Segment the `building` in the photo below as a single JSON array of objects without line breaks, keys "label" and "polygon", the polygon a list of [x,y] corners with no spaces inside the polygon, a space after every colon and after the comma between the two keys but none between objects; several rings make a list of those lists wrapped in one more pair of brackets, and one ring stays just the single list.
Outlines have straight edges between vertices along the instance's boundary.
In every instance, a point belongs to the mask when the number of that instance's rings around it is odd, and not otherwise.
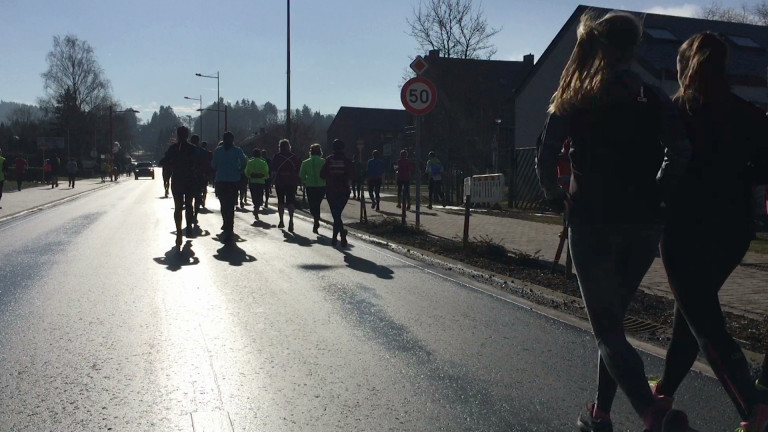
[{"label": "building", "polygon": [[[347,144],[347,154],[351,156],[356,155],[362,160],[366,160],[370,158],[373,151],[378,150],[390,167],[399,156],[399,151],[404,148],[408,148],[411,144],[406,138],[406,127],[412,124],[412,116],[403,110],[351,107],[341,107],[337,113],[327,132],[327,140],[329,147],[334,139],[340,139]],[[323,153],[331,154],[332,148],[326,148]]]},{"label": "building", "polygon": [[[678,89],[676,65],[677,52],[681,44],[694,34],[710,31],[723,35],[730,45],[730,57],[729,72],[734,92],[760,106],[768,108],[768,90],[766,86],[766,67],[768,63],[768,27],[719,21],[634,12],[643,21],[644,33],[632,68],[648,83],[661,87],[671,96]],[[605,14],[611,10],[579,5],[555,37],[519,88],[515,102],[514,116],[515,122],[514,144],[516,148],[534,147],[538,135],[543,127],[550,98],[558,86],[560,76],[575,45],[578,25],[581,15],[589,10],[599,14]]]},{"label": "building", "polygon": [[439,51],[432,49],[424,59],[428,66],[421,75],[433,82],[437,90],[437,102],[433,111],[423,117],[422,146],[425,152],[434,149],[449,171],[456,170],[462,172],[462,176],[492,172],[508,172],[511,154],[510,147],[513,125],[516,90],[534,66],[534,55],[526,55],[522,61],[500,61],[441,57]]},{"label": "building", "polygon": [[[768,90],[766,86],[766,67],[768,63],[768,27],[753,25],[628,11],[640,17],[644,27],[644,33],[632,68],[648,83],[660,87],[671,96],[678,90],[676,64],[677,53],[681,44],[694,34],[709,31],[723,35],[730,45],[729,73],[733,91],[742,97],[764,108],[768,108]],[[510,201],[519,207],[535,204],[541,198],[533,166],[536,141],[543,129],[551,96],[558,87],[560,76],[576,44],[577,30],[581,16],[588,11],[598,14],[606,14],[610,9],[582,6],[577,7],[520,85],[514,103],[514,138],[511,146],[516,149],[514,175],[510,188]]]}]

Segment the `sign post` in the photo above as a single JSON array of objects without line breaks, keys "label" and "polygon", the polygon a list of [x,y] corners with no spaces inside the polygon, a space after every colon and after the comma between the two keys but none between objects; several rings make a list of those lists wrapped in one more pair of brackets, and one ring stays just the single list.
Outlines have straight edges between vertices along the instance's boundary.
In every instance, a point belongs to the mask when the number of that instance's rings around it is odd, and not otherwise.
[{"label": "sign post", "polygon": [[421,120],[422,116],[430,112],[435,106],[437,98],[437,92],[433,83],[425,78],[419,76],[408,80],[401,89],[401,101],[405,109],[415,115],[415,159],[417,167],[416,186],[416,215],[415,219],[417,229],[420,225],[421,180],[422,168],[420,159],[421,147]]}]

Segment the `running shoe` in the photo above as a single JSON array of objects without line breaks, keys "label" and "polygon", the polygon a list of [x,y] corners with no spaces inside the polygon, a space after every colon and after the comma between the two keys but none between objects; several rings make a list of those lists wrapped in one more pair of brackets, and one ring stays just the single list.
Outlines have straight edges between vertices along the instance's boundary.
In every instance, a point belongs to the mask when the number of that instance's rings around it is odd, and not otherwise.
[{"label": "running shoe", "polygon": [[658,403],[667,410],[671,410],[673,406],[674,401],[674,397],[660,394],[657,391],[657,387],[661,380],[661,378],[653,376],[648,376],[648,383],[653,395]]},{"label": "running shoe", "polygon": [[758,404],[752,416],[748,421],[740,423],[740,427],[736,429],[736,432],[768,432],[768,405],[764,404]]},{"label": "running shoe", "polygon": [[582,413],[577,420],[577,425],[580,431],[585,432],[612,432],[613,430],[612,423],[610,418],[598,418],[593,415],[596,407],[594,403],[590,403],[587,408],[586,412]]}]

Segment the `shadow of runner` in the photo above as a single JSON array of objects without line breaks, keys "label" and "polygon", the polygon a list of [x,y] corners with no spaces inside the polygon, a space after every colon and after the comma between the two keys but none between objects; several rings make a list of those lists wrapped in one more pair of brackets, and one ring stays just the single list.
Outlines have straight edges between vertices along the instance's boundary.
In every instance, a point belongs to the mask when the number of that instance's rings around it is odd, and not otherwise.
[{"label": "shadow of runner", "polygon": [[308,238],[295,233],[291,233],[287,231],[283,231],[284,242],[296,244],[303,247],[311,247],[313,242],[313,241]]},{"label": "shadow of runner", "polygon": [[235,243],[226,243],[222,248],[218,249],[216,255],[215,253],[214,258],[220,261],[227,262],[232,266],[240,266],[244,263],[256,262],[256,258],[248,254]]},{"label": "shadow of runner", "polygon": [[175,246],[165,253],[164,257],[153,258],[155,262],[162,265],[165,265],[167,270],[174,272],[179,270],[184,266],[196,265],[199,264],[199,260],[195,255],[194,251],[191,248],[192,242],[188,240],[180,251],[176,249]]},{"label": "shadow of runner", "polygon": [[348,267],[354,270],[375,275],[377,277],[383,279],[394,279],[394,271],[387,267],[375,263],[375,262],[355,256],[348,252],[343,251],[344,256],[344,260]]}]

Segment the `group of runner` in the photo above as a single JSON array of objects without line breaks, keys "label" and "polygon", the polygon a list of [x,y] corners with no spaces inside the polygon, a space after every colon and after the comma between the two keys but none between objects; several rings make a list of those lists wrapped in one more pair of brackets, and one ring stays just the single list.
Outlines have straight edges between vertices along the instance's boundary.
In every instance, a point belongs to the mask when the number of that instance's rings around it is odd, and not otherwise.
[{"label": "group of runner", "polygon": [[[189,130],[182,126],[177,129],[177,139],[168,149],[159,163],[163,168],[164,187],[167,195],[169,188],[174,200],[174,220],[176,228],[176,248],[180,249],[185,233],[189,238],[201,231],[198,222],[198,210],[205,207],[205,198],[209,180],[213,180],[216,195],[220,201],[223,224],[220,238],[225,244],[234,240],[234,214],[241,188],[246,185],[251,194],[254,219],[258,221],[263,198],[264,208],[267,208],[272,185],[277,198],[278,228],[285,228],[285,212],[289,213],[287,231],[294,232],[294,218],[296,194],[299,185],[302,181],[306,186],[312,214],[314,218],[313,232],[318,233],[321,201],[327,197],[334,220],[332,244],[337,245],[340,237],[342,246],[347,246],[347,232],[340,217],[349,197],[354,170],[352,161],[344,155],[345,143],[339,139],[333,142],[334,153],[323,159],[320,144],[313,144],[310,149],[310,157],[303,162],[292,152],[289,140],[283,139],[278,142],[279,152],[269,161],[263,149],[254,149],[249,160],[240,147],[234,145],[234,135],[230,132],[225,133],[222,141],[212,153],[208,151],[206,143],[200,143],[197,135],[189,136]],[[187,226],[182,230],[182,213]],[[240,205],[244,205],[244,198],[240,194]]]},{"label": "group of runner", "polygon": [[[559,87],[552,98],[537,160],[540,183],[551,206],[566,213],[569,226],[569,244],[582,295],[599,350],[596,398],[577,421],[581,431],[613,431],[610,413],[617,387],[622,389],[649,432],[691,431],[686,414],[673,408],[674,395],[700,352],[705,356],[743,420],[739,428],[746,432],[768,431],[768,395],[765,369],[757,383],[753,382],[745,355],[727,331],[717,292],[745,254],[751,240],[751,187],[768,183],[768,120],[766,113],[732,93],[726,77],[727,44],[720,36],[707,32],[695,35],[681,46],[677,58],[679,90],[672,101],[663,91],[646,83],[630,67],[642,33],[642,24],[634,15],[613,11],[599,18],[587,12],[580,21],[577,44],[561,76]],[[676,301],[673,333],[661,380],[649,383],[639,354],[626,339],[623,323],[629,303],[659,250]],[[570,142],[571,181],[568,192],[558,185],[557,156],[566,141]]]}]

